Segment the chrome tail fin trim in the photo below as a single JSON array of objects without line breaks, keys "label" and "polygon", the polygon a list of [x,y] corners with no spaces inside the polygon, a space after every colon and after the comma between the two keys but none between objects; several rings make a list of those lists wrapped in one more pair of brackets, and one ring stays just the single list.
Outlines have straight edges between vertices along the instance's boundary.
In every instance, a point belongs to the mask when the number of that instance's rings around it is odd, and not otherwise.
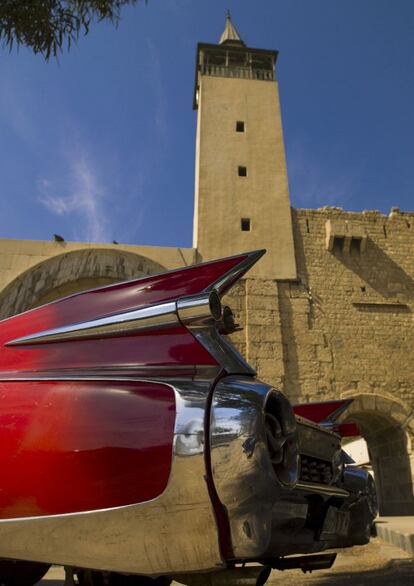
[{"label": "chrome tail fin trim", "polygon": [[[256,262],[266,253],[266,249],[260,249],[245,254],[245,258],[217,280],[209,285],[205,290],[205,292],[209,292],[215,290],[220,296],[226,293],[245,273],[249,271]],[[244,256],[243,254],[236,256]]]}]

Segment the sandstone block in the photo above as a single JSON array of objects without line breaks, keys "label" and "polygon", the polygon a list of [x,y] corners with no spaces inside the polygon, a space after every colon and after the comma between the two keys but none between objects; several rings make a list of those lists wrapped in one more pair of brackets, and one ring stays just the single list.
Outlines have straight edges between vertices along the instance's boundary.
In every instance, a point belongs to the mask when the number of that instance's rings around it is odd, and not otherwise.
[{"label": "sandstone block", "polygon": [[247,301],[248,301],[247,305],[248,309],[259,310],[266,310],[279,311],[279,306],[278,299],[276,295],[257,295],[253,296],[249,296]]},{"label": "sandstone block", "polygon": [[261,296],[266,295],[272,296],[277,294],[277,286],[276,281],[272,280],[262,279],[247,279],[247,284],[246,288],[248,296],[255,295]]},{"label": "sandstone block", "polygon": [[258,342],[251,342],[248,347],[249,357],[260,358],[268,358],[279,361],[283,359],[283,352],[282,345],[278,343],[268,342],[256,343]]},{"label": "sandstone block", "polygon": [[326,363],[331,363],[332,361],[332,354],[330,348],[329,348],[322,346],[316,346],[316,351],[317,359],[319,362]]},{"label": "sandstone block", "polygon": [[248,325],[253,325],[266,326],[268,325],[277,327],[279,323],[279,315],[276,311],[272,310],[248,310],[246,320]]},{"label": "sandstone block", "polygon": [[278,342],[280,339],[280,330],[279,334],[274,326],[264,325],[265,326],[252,325],[247,328],[247,334],[249,342]]}]

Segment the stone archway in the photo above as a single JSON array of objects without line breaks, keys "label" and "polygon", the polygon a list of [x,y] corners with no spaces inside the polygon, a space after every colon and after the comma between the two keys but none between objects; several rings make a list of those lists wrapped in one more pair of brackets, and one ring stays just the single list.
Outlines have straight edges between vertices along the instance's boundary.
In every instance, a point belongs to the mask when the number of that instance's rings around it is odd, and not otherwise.
[{"label": "stone archway", "polygon": [[145,257],[128,252],[111,249],[85,249],[70,252],[53,257],[32,267],[20,275],[7,286],[0,294],[0,320],[5,318],[73,293],[104,285],[165,271],[165,267]]},{"label": "stone archway", "polygon": [[403,403],[389,396],[370,393],[355,394],[351,392],[342,394],[341,398],[353,398],[353,402],[343,416],[342,421],[353,421],[359,424],[363,436],[367,443],[375,476],[380,515],[414,515],[413,473],[410,458],[411,445],[409,441],[411,433],[409,426],[412,414],[407,409]]}]

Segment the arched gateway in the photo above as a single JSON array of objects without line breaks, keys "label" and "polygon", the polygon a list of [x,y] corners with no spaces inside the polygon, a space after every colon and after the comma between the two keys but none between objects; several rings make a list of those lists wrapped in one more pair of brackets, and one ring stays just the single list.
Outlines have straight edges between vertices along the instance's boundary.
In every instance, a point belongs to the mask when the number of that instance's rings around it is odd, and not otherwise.
[{"label": "arched gateway", "polygon": [[0,294],[0,320],[73,293],[96,287],[160,272],[167,270],[162,265],[143,256],[128,252],[111,249],[83,249],[59,255],[38,264],[22,273],[7,286]]},{"label": "arched gateway", "polygon": [[363,436],[367,443],[376,481],[379,509],[380,515],[414,515],[414,500],[410,457],[411,453],[411,438],[413,434],[413,415],[402,402],[388,396],[374,393],[366,393],[354,394],[350,392],[342,394],[342,398],[353,398],[353,402],[343,417],[343,421],[353,421],[359,424]]}]

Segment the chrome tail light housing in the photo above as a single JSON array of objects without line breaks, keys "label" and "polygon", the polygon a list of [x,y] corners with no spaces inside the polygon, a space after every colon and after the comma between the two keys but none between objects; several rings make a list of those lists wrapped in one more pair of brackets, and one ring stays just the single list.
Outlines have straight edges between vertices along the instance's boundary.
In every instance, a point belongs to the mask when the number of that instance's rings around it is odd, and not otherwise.
[{"label": "chrome tail light housing", "polygon": [[269,457],[275,474],[279,482],[284,486],[292,489],[296,484],[299,477],[300,460],[299,453],[299,444],[297,428],[295,416],[291,405],[287,398],[280,392],[275,390],[271,390],[267,397],[264,408],[264,422],[267,446]]}]

